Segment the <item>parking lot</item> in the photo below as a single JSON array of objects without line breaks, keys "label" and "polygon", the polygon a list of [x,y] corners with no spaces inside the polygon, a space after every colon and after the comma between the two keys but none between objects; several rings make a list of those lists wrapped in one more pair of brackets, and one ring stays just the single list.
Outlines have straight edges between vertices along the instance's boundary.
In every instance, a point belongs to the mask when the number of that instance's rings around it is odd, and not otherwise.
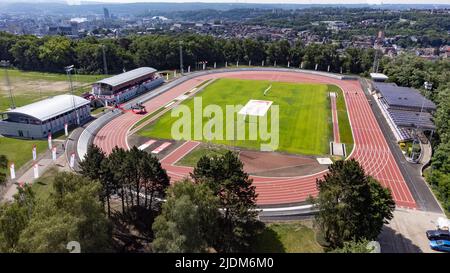
[{"label": "parking lot", "polygon": [[396,209],[394,212],[394,217],[389,224],[384,226],[382,233],[380,235],[379,240],[381,247],[381,252],[386,253],[438,253],[430,249],[428,242],[429,242],[425,234],[426,230],[435,229],[438,217],[446,217],[441,213],[435,213],[416,210]]}]

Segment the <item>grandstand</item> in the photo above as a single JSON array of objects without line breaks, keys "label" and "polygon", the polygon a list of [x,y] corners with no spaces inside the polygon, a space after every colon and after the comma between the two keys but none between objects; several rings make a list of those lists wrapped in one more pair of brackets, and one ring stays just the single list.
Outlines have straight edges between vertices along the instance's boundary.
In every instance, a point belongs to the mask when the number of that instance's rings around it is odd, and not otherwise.
[{"label": "grandstand", "polygon": [[398,86],[394,83],[390,83],[374,82],[375,96],[379,105],[395,136],[398,141],[403,141],[413,139],[413,130],[428,131],[432,132],[436,129],[432,119],[432,114],[436,109],[436,105],[431,101],[427,99],[419,93],[419,91],[412,88]]},{"label": "grandstand", "polygon": [[93,99],[100,100],[104,105],[113,104],[118,104],[128,100],[138,95],[154,88],[162,84],[164,80],[157,72],[154,68],[146,67],[142,67],[108,78],[99,81],[93,84],[92,91]]}]

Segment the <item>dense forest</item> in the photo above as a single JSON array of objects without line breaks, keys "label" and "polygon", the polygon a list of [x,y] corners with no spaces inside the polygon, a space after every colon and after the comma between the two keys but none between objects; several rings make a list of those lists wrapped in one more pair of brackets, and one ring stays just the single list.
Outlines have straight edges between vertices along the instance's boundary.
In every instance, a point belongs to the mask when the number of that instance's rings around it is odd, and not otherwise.
[{"label": "dense forest", "polygon": [[0,58],[8,60],[17,68],[25,70],[30,70],[54,72],[63,72],[63,67],[74,63],[79,73],[92,74],[103,73],[103,63],[102,48],[104,47],[109,72],[115,73],[141,66],[151,66],[159,70],[179,68],[179,46],[182,45],[184,64],[194,70],[197,64],[206,60],[211,67],[215,61],[218,66],[239,62],[244,65],[250,62],[254,65],[261,65],[262,61],[267,65],[287,66],[288,61],[291,67],[299,67],[303,61],[303,68],[314,69],[318,63],[318,70],[327,70],[330,65],[330,72],[340,72],[358,74],[368,71],[372,64],[375,50],[366,50],[351,48],[342,51],[337,45],[327,44],[315,44],[306,46],[300,42],[292,44],[284,40],[273,42],[248,39],[223,39],[193,34],[130,36],[118,39],[98,39],[91,37],[79,40],[71,40],[67,38],[58,36],[47,36],[42,39],[28,35],[18,36],[0,32]]}]

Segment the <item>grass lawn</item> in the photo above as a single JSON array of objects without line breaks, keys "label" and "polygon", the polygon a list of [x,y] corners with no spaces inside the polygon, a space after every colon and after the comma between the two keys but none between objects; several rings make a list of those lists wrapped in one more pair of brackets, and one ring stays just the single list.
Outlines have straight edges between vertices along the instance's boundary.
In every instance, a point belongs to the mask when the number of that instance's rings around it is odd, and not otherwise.
[{"label": "grass lawn", "polygon": [[148,120],[152,118],[156,115],[160,113],[164,110],[165,110],[165,107],[160,107],[160,108],[150,113],[146,114],[146,116],[133,125],[131,129],[129,130],[132,130],[136,128]]},{"label": "grass lawn", "polygon": [[[49,97],[70,92],[68,79],[66,74],[35,72],[28,72],[10,69],[8,72],[15,103],[17,107],[18,107]],[[75,94],[80,95],[91,90],[91,83],[107,77],[105,75],[73,75],[72,78]],[[3,69],[0,73],[0,111],[4,111],[10,108],[11,104],[8,91],[4,77],[4,72]]]},{"label": "grass lawn", "polygon": [[100,107],[96,109],[92,111],[91,110],[91,115],[96,115],[101,113],[107,110],[107,108],[105,107]]},{"label": "grass lawn", "polygon": [[201,157],[206,155],[206,156],[210,157],[214,155],[221,155],[225,154],[228,150],[224,148],[217,147],[213,147],[197,146],[197,147],[177,162],[176,161],[176,165],[183,166],[194,167],[196,166],[198,161]]},{"label": "grass lawn", "polygon": [[[334,90],[338,87],[321,84],[302,84],[262,81],[232,79],[219,79],[207,87],[196,96],[203,98],[203,108],[211,104],[217,104],[225,114],[225,105],[244,105],[251,99],[267,100],[273,101],[273,105],[279,105],[279,145],[277,150],[296,154],[321,155],[329,153],[329,142],[332,137],[331,116],[330,103],[327,95],[330,89]],[[171,139],[171,127],[178,118],[172,117],[170,111],[155,122],[140,130],[139,135],[147,137],[166,139]],[[246,126],[246,140],[219,140],[213,139],[211,143],[254,149],[260,149],[262,143],[268,143],[268,141],[262,141],[259,135],[257,140],[249,140],[248,135],[249,122],[247,117]],[[182,103],[190,108],[193,114],[194,100],[190,98]],[[267,112],[269,132],[271,130],[271,124],[270,120],[271,110]],[[192,140],[193,138],[194,116],[191,115]],[[273,86],[264,97],[264,91],[269,85]],[[208,122],[209,118],[203,117],[203,126]],[[342,130],[350,129],[349,125]],[[226,130],[224,125],[224,139]]]},{"label": "grass lawn", "polygon": [[266,229],[258,237],[252,246],[252,252],[265,253],[313,253],[324,252],[324,249],[320,246],[316,240],[316,236],[314,231],[311,227],[311,221],[304,220],[304,221],[289,222],[283,223],[271,223],[266,225]]},{"label": "grass lawn", "polygon": [[346,144],[346,154],[349,155],[353,148],[353,138],[350,124],[346,108],[345,100],[341,89],[334,85],[329,85],[330,92],[336,92],[338,95],[336,102],[336,104],[338,115],[338,119],[340,138],[341,142]]},{"label": "grass lawn", "polygon": [[51,167],[42,174],[38,179],[34,181],[32,185],[32,189],[34,192],[37,198],[44,200],[46,200],[50,195],[50,194],[53,190],[53,184],[54,178],[58,171],[56,167]]},{"label": "grass lawn", "polygon": [[44,152],[48,148],[48,144],[47,140],[27,140],[19,139],[4,137],[0,137],[0,154],[6,155],[9,162],[14,162],[16,170],[17,170],[23,165],[30,160],[32,160],[32,148],[34,144],[37,146],[37,154]]},{"label": "grass lawn", "polygon": [[[25,71],[13,69],[8,69],[8,74],[11,80],[15,78],[19,78],[23,80],[33,80],[56,81],[67,81],[67,75],[62,70],[62,73],[49,73],[41,72]],[[91,83],[103,79],[109,75],[88,75],[72,74],[73,81],[87,83]],[[4,74],[3,69],[0,73]]]}]

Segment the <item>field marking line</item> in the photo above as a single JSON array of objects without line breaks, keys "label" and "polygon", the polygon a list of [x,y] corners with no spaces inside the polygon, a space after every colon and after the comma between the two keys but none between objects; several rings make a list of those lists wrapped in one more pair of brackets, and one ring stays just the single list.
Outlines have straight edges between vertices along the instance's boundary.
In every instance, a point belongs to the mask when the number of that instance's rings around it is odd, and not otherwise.
[{"label": "field marking line", "polygon": [[151,153],[156,154],[158,154],[173,143],[170,142],[165,142],[158,147],[154,149]]},{"label": "field marking line", "polygon": [[139,150],[144,150],[154,143],[156,142],[156,140],[152,140],[154,139],[150,140],[146,142],[138,147]]}]

